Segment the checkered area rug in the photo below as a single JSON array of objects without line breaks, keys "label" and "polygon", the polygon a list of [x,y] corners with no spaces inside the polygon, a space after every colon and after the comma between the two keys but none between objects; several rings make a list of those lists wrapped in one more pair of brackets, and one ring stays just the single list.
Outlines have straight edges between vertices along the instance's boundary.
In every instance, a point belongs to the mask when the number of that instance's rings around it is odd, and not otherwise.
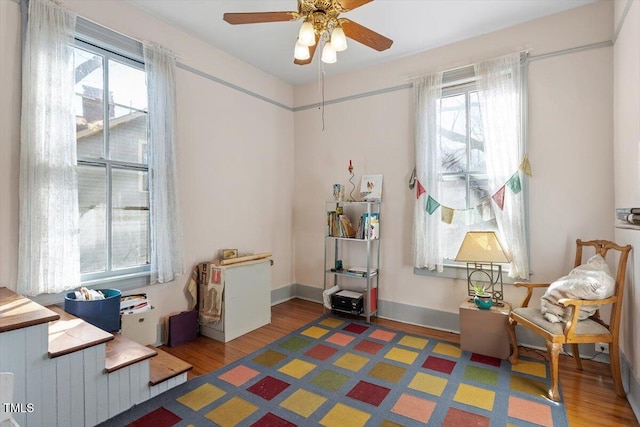
[{"label": "checkered area rug", "polygon": [[107,421],[104,425],[157,427],[218,425],[223,426],[320,426],[333,427],[366,426],[411,426],[415,425],[450,426],[568,426],[566,413],[562,404],[549,401],[544,397],[549,384],[549,371],[547,362],[523,358],[519,364],[513,366],[507,361],[463,351],[457,345],[339,317],[326,316],[258,351],[217,371],[191,380]]}]

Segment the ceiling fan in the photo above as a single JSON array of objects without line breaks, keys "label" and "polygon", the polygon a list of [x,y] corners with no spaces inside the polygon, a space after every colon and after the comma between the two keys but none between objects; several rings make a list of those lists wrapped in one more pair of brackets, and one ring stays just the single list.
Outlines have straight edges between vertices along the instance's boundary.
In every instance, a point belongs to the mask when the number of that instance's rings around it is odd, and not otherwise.
[{"label": "ceiling fan", "polygon": [[388,49],[393,44],[392,40],[340,15],[368,3],[374,0],[298,0],[298,11],[274,12],[237,13],[225,13],[222,19],[231,24],[246,24],[303,20],[294,51],[294,63],[300,65],[309,64],[312,60],[319,42],[325,40],[321,60],[326,63],[336,62],[336,52],[347,49],[346,36],[376,50],[381,51]]}]

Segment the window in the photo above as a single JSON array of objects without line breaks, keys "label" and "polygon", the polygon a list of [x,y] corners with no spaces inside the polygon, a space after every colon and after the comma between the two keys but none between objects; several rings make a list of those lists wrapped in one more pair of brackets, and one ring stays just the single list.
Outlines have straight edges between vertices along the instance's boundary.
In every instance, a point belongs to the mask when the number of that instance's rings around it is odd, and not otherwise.
[{"label": "window", "polygon": [[79,244],[81,273],[83,282],[145,271],[149,270],[149,196],[148,187],[149,169],[147,161],[147,94],[144,65],[125,57],[77,40],[74,53],[75,87],[74,107],[76,118],[78,197],[80,224]]},{"label": "window", "polygon": [[[529,267],[523,187],[524,174],[529,171],[525,149],[525,123],[526,53],[515,53],[444,73],[440,72],[419,78],[414,81],[416,124],[416,166],[415,175],[417,182],[412,253],[414,266],[418,269],[435,270],[442,274],[445,265],[455,265],[454,260],[466,232],[473,230],[495,230],[510,259],[509,274],[511,278],[528,279]],[[455,272],[446,276],[456,277]]]},{"label": "window", "polygon": [[[23,76],[20,186],[19,257],[17,290],[24,295],[50,294],[46,303],[55,302],[62,291],[117,279],[119,289],[172,281],[184,272],[175,151],[176,130],[175,85],[175,53],[153,42],[140,42],[79,17],[58,2],[42,2],[32,9],[23,8],[25,39]],[[148,105],[151,92],[153,101]]]},{"label": "window", "polygon": [[484,135],[477,90],[474,82],[464,85],[443,89],[441,102],[440,157],[441,204],[456,210],[451,224],[443,224],[443,255],[445,264],[450,263],[454,260],[466,233],[469,229],[499,231],[495,217],[488,216],[484,218],[479,217],[475,207],[487,200],[492,195],[487,175],[484,151]]}]

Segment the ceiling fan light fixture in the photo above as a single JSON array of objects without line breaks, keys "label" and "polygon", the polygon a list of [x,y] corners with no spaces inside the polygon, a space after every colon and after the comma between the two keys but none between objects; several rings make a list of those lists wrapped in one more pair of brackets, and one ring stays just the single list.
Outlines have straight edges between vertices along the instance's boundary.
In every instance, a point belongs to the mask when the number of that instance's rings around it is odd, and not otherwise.
[{"label": "ceiling fan light fixture", "polygon": [[331,45],[336,52],[343,51],[347,49],[347,42],[345,34],[341,26],[336,26],[333,30],[331,34]]},{"label": "ceiling fan light fixture", "polygon": [[334,63],[337,61],[337,54],[330,41],[329,41],[325,43],[322,53],[322,57],[321,58],[322,62],[327,63],[329,64]]},{"label": "ceiling fan light fixture", "polygon": [[307,46],[302,45],[298,40],[295,45],[294,52],[294,58],[300,60],[306,60],[310,58],[310,56],[309,47]]},{"label": "ceiling fan light fixture", "polygon": [[312,46],[316,43],[315,32],[314,28],[312,23],[308,21],[305,21],[300,28],[298,42],[304,46]]}]

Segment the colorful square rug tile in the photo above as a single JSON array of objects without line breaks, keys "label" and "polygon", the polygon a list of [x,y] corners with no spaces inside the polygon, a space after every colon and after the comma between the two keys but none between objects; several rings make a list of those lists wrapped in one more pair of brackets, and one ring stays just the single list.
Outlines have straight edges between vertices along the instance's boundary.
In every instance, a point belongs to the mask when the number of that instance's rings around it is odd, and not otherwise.
[{"label": "colorful square rug tile", "polygon": [[105,422],[105,426],[146,426],[153,427],[218,425],[227,427],[242,426],[322,426],[329,427],[394,426],[532,426],[566,427],[568,423],[564,406],[544,397],[550,383],[548,362],[525,358],[514,367],[507,361],[463,351],[457,345],[422,336],[401,332],[354,320],[326,315],[266,347],[216,371],[189,381],[141,404]]}]

